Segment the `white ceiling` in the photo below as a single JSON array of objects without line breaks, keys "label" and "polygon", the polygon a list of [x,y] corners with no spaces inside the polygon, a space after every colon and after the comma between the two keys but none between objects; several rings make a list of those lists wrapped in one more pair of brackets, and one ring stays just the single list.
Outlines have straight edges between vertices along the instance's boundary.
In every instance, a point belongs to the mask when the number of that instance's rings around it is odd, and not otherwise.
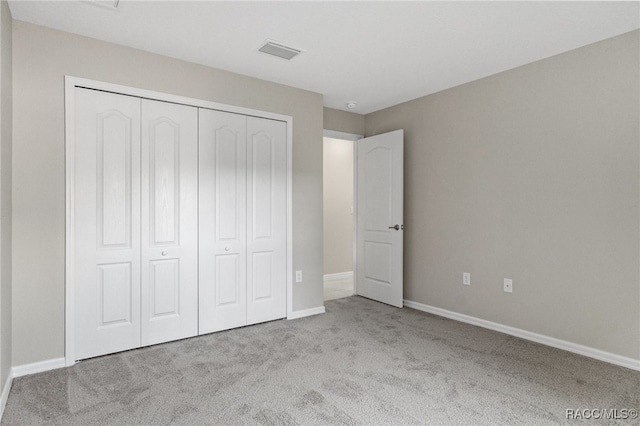
[{"label": "white ceiling", "polygon": [[[174,1],[141,1],[121,0],[117,9],[97,5],[90,1],[13,1],[9,2],[13,18],[263,79],[323,94],[325,106],[346,110],[347,101],[357,101],[355,112],[364,114],[640,28],[640,2],[632,2],[405,2],[383,1],[318,2]],[[271,39],[305,50],[291,62],[268,56],[257,51],[266,39]]]}]

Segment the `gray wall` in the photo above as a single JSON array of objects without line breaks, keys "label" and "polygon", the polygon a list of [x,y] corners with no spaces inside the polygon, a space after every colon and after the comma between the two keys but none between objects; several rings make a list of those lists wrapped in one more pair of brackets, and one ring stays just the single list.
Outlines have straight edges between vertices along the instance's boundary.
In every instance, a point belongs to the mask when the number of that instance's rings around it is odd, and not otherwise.
[{"label": "gray wall", "polygon": [[0,6],[0,388],[4,385],[12,365],[11,361],[12,341],[11,335],[12,331],[12,282],[11,271],[12,253],[11,244],[12,240],[11,217],[12,194],[11,189],[12,159],[12,21],[10,12],[6,1],[1,1]]},{"label": "gray wall", "polygon": [[323,143],[323,202],[324,222],[324,274],[329,274],[353,271],[353,216],[352,212],[353,202],[353,141],[334,139],[325,137]]},{"label": "gray wall", "polygon": [[13,365],[20,365],[64,356],[64,307],[65,186],[64,145],[64,75],[70,75],[284,114],[293,116],[293,236],[294,252],[293,269],[304,271],[304,282],[294,284],[293,295],[294,311],[323,306],[322,283],[322,138],[323,124],[322,95],[189,63],[14,20],[13,27],[14,104],[13,197]]},{"label": "gray wall", "polygon": [[365,116],[360,114],[325,107],[323,110],[323,115],[324,129],[359,135],[363,135],[365,130]]},{"label": "gray wall", "polygon": [[[366,115],[366,136],[403,128],[405,132],[405,295],[406,299],[561,339],[640,360],[640,260],[639,66],[640,32],[636,31],[384,110]],[[513,294],[502,292],[504,277],[513,278]],[[471,272],[472,286],[462,286],[462,272]]]}]

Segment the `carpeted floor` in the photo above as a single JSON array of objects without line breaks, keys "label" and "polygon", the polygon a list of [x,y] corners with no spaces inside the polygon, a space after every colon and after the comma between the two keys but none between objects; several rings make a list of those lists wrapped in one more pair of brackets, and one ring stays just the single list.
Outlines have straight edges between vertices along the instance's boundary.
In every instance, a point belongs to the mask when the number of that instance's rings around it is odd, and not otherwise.
[{"label": "carpeted floor", "polygon": [[[327,314],[290,321],[277,321],[83,361],[72,367],[19,378],[14,381],[2,421],[2,425],[63,424],[213,424],[220,425],[249,424],[271,425],[330,424],[430,424],[505,425],[566,423],[566,409],[638,409],[640,405],[640,373],[512,337],[406,308],[401,310],[355,296],[326,302]],[[627,424],[637,424],[637,420],[627,420]]]}]

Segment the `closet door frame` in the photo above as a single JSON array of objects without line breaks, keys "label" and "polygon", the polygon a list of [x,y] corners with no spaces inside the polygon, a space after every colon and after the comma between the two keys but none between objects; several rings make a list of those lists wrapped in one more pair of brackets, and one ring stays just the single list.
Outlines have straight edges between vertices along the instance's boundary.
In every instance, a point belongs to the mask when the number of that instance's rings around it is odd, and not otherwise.
[{"label": "closet door frame", "polygon": [[66,220],[65,243],[65,365],[70,366],[76,364],[75,349],[75,325],[74,288],[75,284],[73,275],[75,256],[73,243],[75,235],[74,228],[75,224],[74,211],[75,173],[75,148],[74,132],[75,126],[75,87],[83,88],[142,98],[222,111],[281,121],[286,123],[287,132],[286,137],[287,186],[286,197],[286,224],[287,231],[286,246],[286,314],[288,319],[294,318],[292,297],[293,281],[292,196],[292,126],[293,120],[290,116],[180,96],[93,80],[70,76],[65,76],[65,140]]}]

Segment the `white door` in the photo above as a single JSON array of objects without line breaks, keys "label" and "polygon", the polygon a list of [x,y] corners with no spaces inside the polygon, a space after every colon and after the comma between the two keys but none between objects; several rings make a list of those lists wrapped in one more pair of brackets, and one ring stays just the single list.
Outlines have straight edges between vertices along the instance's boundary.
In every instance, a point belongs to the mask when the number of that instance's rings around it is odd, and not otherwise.
[{"label": "white door", "polygon": [[224,329],[286,317],[287,265],[287,122],[209,110],[179,104],[143,99],[96,90],[74,88],[68,99],[69,122],[68,203],[67,262],[68,296],[68,362]]},{"label": "white door", "polygon": [[71,195],[71,231],[74,256],[70,272],[73,276],[75,337],[75,360],[140,347],[140,99],[132,97],[85,89],[75,88],[74,158],[71,167],[75,188]]},{"label": "white door", "polygon": [[357,167],[356,290],[356,294],[398,307],[403,307],[403,129],[359,140],[356,143]]},{"label": "white door", "polygon": [[247,323],[252,324],[286,317],[286,244],[287,240],[286,215],[286,189],[287,181],[286,136],[287,131],[285,122],[248,116],[247,121],[247,305]]},{"label": "white door", "polygon": [[222,330],[286,317],[286,122],[245,116],[231,113],[200,109],[199,170],[199,208],[200,334]]},{"label": "white door", "polygon": [[247,325],[246,282],[246,116],[224,112],[205,109],[200,109],[199,148],[199,264],[200,279],[199,296],[200,317],[199,330],[201,334]]},{"label": "white door", "polygon": [[197,249],[198,227],[197,195],[198,121],[197,108],[158,101],[142,100],[142,294],[142,345],[149,345],[198,335],[198,266]]}]

